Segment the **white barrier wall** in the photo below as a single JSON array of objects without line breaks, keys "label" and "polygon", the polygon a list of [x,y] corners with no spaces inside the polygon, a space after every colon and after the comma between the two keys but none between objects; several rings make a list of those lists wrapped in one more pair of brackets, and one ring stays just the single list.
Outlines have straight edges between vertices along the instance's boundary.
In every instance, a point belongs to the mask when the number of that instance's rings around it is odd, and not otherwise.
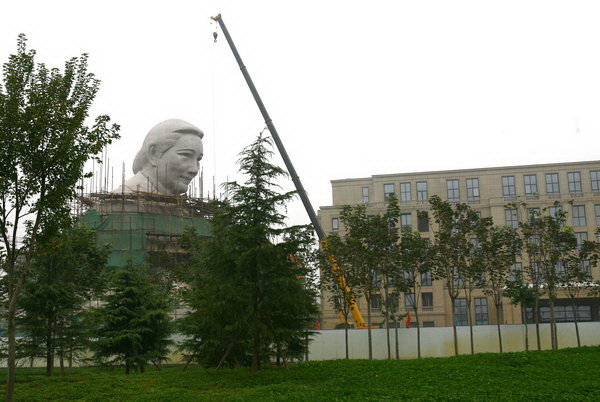
[{"label": "white barrier wall", "polygon": [[[309,360],[328,360],[345,358],[345,346],[344,329],[337,330],[321,330],[316,332],[310,345]],[[453,336],[453,327],[430,327],[421,329],[421,357],[442,357],[454,355]],[[473,326],[474,349],[475,353],[494,352],[499,352],[497,326],[493,325]],[[501,326],[503,345],[503,352],[525,351],[525,326],[520,324]],[[368,330],[348,329],[349,358],[354,359],[368,359]],[[398,328],[398,341],[400,358],[407,359],[417,357],[417,328]],[[600,322],[585,322],[579,324],[581,345],[600,345]],[[574,323],[557,323],[559,348],[576,347],[577,343]],[[373,359],[387,359],[387,346],[386,329],[372,329]],[[459,354],[470,354],[469,326],[457,327]],[[540,324],[541,345],[543,349],[550,349],[550,324]],[[529,338],[529,350],[537,350],[535,324],[528,324]],[[395,329],[389,329],[390,336],[391,356],[395,359]]]}]

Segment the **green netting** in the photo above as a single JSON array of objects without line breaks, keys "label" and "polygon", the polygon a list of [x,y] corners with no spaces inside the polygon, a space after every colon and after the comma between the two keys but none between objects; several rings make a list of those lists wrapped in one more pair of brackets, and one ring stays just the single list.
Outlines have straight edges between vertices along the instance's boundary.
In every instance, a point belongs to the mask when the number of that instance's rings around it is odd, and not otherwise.
[{"label": "green netting", "polygon": [[108,265],[113,266],[122,266],[130,259],[139,263],[146,261],[148,252],[176,248],[177,237],[188,227],[193,227],[199,235],[210,237],[210,223],[206,218],[170,215],[159,215],[137,212],[113,212],[107,215],[100,215],[95,209],[90,209],[79,217],[79,222],[85,227],[96,230],[99,245],[109,244],[111,250]]}]

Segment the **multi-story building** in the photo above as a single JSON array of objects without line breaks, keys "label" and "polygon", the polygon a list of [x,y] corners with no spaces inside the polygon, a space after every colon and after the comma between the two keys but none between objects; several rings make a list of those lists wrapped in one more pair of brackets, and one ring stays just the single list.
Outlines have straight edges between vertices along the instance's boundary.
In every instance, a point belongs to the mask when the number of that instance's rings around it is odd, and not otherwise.
[{"label": "multi-story building", "polygon": [[[376,175],[366,178],[331,180],[333,205],[320,207],[319,216],[325,232],[344,231],[339,215],[343,205],[367,204],[368,213],[379,213],[385,210],[387,197],[394,194],[400,202],[401,212],[400,224],[411,226],[427,239],[433,237],[429,222],[417,215],[417,211],[429,210],[428,198],[436,194],[446,201],[467,203],[484,217],[492,217],[495,224],[516,227],[520,218],[518,210],[506,207],[512,201],[525,201],[528,208],[553,208],[554,202],[559,201],[568,212],[567,225],[572,226],[579,240],[594,239],[600,220],[600,161],[579,162],[410,173]],[[419,305],[421,326],[441,326],[452,325],[452,319],[463,326],[467,321],[466,298],[458,298],[454,312],[442,282],[425,278]],[[479,290],[474,293],[474,324],[496,324],[496,313],[491,299]],[[583,321],[600,320],[598,299],[589,297],[585,291],[577,301],[578,320]],[[327,300],[327,295],[322,295],[323,328],[334,328],[339,321],[339,315]],[[522,323],[522,310],[505,300],[502,306],[501,317],[502,323]],[[573,313],[567,298],[558,298],[555,311],[558,321],[571,321]],[[372,304],[373,323],[383,322],[379,299],[375,297]],[[400,298],[399,305],[401,313],[412,311],[411,294]],[[600,279],[600,267],[590,269],[593,280]],[[546,321],[548,317],[548,308],[542,303],[541,320]],[[366,311],[366,303],[364,299],[357,301],[361,311]]]}]

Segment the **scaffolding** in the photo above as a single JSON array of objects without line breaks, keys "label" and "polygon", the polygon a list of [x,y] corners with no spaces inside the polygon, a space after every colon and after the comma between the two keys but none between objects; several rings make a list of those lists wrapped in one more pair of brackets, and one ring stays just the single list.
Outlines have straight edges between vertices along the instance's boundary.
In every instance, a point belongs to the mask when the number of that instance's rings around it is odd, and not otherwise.
[{"label": "scaffolding", "polygon": [[147,261],[149,253],[160,251],[176,254],[185,253],[179,245],[178,240],[187,228],[193,228],[198,235],[209,238],[210,234],[210,225],[209,220],[214,211],[205,199],[185,196],[166,195],[142,192],[128,193],[98,192],[79,196],[73,209],[79,223],[85,227],[96,230],[98,245],[109,245],[110,250],[108,265],[113,267],[125,265],[129,259],[136,263],[142,263]]}]

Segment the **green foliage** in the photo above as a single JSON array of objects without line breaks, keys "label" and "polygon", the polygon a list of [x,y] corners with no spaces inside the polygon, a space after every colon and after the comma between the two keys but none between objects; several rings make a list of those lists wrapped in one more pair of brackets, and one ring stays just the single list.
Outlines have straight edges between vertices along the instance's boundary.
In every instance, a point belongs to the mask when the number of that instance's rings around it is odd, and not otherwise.
[{"label": "green foliage", "polygon": [[432,214],[437,227],[434,233],[434,241],[432,246],[433,256],[433,266],[432,270],[434,278],[443,280],[448,293],[451,299],[457,298],[460,292],[465,286],[466,282],[472,282],[481,277],[482,267],[473,263],[475,244],[471,239],[475,236],[475,231],[480,221],[479,215],[468,205],[463,203],[453,204],[447,201],[442,201],[439,196],[435,195],[429,199]]},{"label": "green foliage", "polygon": [[[16,331],[15,322],[17,303],[21,288],[29,269],[39,236],[51,236],[61,228],[70,226],[68,202],[75,197],[77,184],[82,176],[85,163],[118,136],[119,127],[115,125],[109,126],[110,118],[105,115],[97,116],[91,128],[86,125],[90,108],[99,88],[99,81],[87,71],[87,55],[67,60],[63,72],[56,68],[49,69],[42,63],[35,65],[35,51],[26,49],[26,37],[22,33],[17,40],[17,54],[10,55],[7,63],[3,64],[3,81],[0,85],[0,202],[0,240],[3,249],[0,255],[3,285],[7,293],[6,310],[9,378],[6,398],[12,401],[16,352]],[[24,229],[23,241],[16,241]]]},{"label": "green foliage", "polygon": [[278,193],[275,180],[285,174],[283,170],[267,161],[271,155],[269,139],[260,137],[241,153],[239,164],[247,179],[244,184],[234,182],[226,183],[230,200],[215,203],[215,212],[212,222],[212,238],[202,241],[192,231],[185,234],[182,244],[191,251],[187,266],[194,277],[183,295],[191,311],[182,321],[181,332],[190,338],[182,345],[189,359],[211,366],[252,365],[253,369],[259,369],[261,364],[275,355],[287,359],[294,357],[305,349],[304,336],[308,320],[317,313],[316,294],[313,288],[312,272],[308,264],[309,249],[312,239],[310,228],[305,226],[285,227],[282,209],[295,193]]},{"label": "green foliage", "polygon": [[72,357],[85,347],[87,330],[83,322],[83,305],[104,288],[104,270],[108,255],[107,249],[97,247],[95,232],[84,228],[76,227],[59,233],[51,238],[46,239],[38,244],[38,251],[33,262],[31,275],[25,283],[19,305],[22,312],[17,322],[23,335],[20,346],[21,357],[44,357],[47,361],[47,374],[52,375],[54,357],[57,351],[63,357]]},{"label": "green foliage", "polygon": [[168,352],[168,347],[171,343],[169,338],[172,332],[172,327],[168,313],[170,309],[166,295],[150,279],[148,266],[142,265],[137,265],[130,261],[127,265],[116,269],[112,276],[108,292],[101,297],[105,304],[95,309],[95,320],[98,324],[94,332],[95,341],[90,344],[96,361],[105,364],[124,364],[127,375],[132,370],[143,372],[148,362],[159,363],[164,360]]},{"label": "green foliage", "polygon": [[[600,385],[594,375],[600,363],[600,347],[583,347],[553,351],[466,355],[455,357],[397,361],[389,360],[374,361],[358,360],[315,361],[294,365],[288,370],[277,367],[269,367],[257,373],[249,373],[247,369],[226,370],[219,372],[194,366],[183,372],[180,367],[170,367],[138,376],[94,368],[76,370],[75,375],[59,378],[45,378],[39,370],[23,369],[19,372],[22,380],[17,384],[17,391],[21,398],[28,401],[55,400],[168,400],[191,401],[203,400],[210,401],[236,400],[240,401],[289,400],[406,400],[596,400],[600,399]],[[6,371],[0,370],[0,380]],[[404,379],[399,387],[398,378]]]}]

